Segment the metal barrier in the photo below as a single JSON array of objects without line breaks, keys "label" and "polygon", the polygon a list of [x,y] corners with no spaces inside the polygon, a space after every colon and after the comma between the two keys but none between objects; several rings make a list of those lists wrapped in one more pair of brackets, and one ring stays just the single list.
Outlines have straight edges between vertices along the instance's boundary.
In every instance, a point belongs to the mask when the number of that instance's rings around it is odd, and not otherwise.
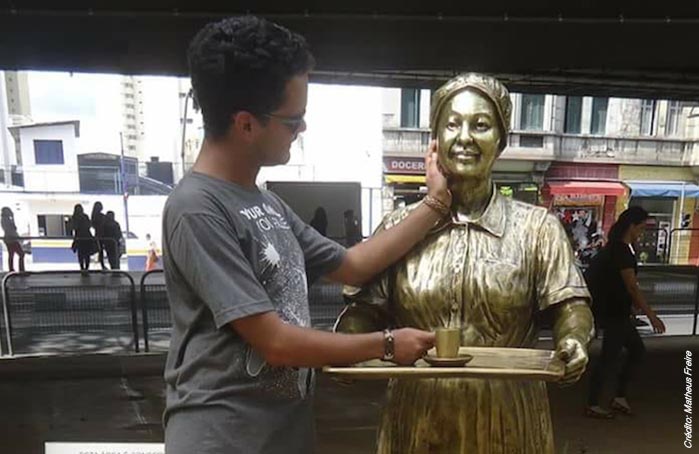
[{"label": "metal barrier", "polygon": [[692,335],[696,335],[699,310],[699,268],[695,266],[681,265],[648,265],[639,267],[638,278],[639,286],[646,300],[659,315],[672,315],[693,314]]},{"label": "metal barrier", "polygon": [[[171,326],[170,308],[162,269],[142,274],[140,281],[140,298],[136,298],[134,279],[127,272],[115,271],[82,273],[77,271],[10,273],[2,280],[3,316],[0,320],[0,354],[41,353],[69,353],[89,351],[112,351],[125,348],[139,352],[139,338],[142,330],[145,351],[165,351],[169,346]],[[639,267],[638,281],[647,300],[658,314],[670,316],[693,315],[692,334],[696,335],[699,310],[699,267],[690,266],[647,265]],[[309,288],[309,305],[312,324],[316,329],[331,329],[343,306],[342,285],[320,280]],[[138,326],[139,303],[142,327]]]},{"label": "metal barrier", "polygon": [[[164,273],[162,269],[158,269],[144,273],[141,278],[140,283],[140,294],[141,316],[143,328],[144,348],[145,352],[150,352],[151,336],[153,333],[157,339],[156,346],[158,350],[167,350],[169,343],[171,327],[172,327],[171,321],[169,301],[167,295],[164,277]],[[152,280],[157,279],[156,283],[145,283],[149,278]],[[155,330],[152,334],[151,330]]]},{"label": "metal barrier", "polygon": [[345,304],[342,294],[343,284],[320,280],[312,285],[309,289],[308,300],[312,326],[319,329],[332,329]]},{"label": "metal barrier", "polygon": [[46,271],[42,272],[9,273],[2,279],[3,316],[7,354],[99,352],[111,352],[124,349],[139,352],[139,340],[134,281],[128,273],[119,271],[82,272],[78,271]]},{"label": "metal barrier", "polygon": [[[170,308],[165,285],[163,270],[154,270],[143,274],[140,281],[140,294],[141,316],[143,327],[144,350],[148,352],[152,350],[162,351],[168,348],[171,326]],[[342,285],[329,282],[319,282],[309,287],[309,306],[312,324],[315,328],[324,329],[331,329],[344,306],[342,295]],[[148,279],[156,281],[149,284]],[[153,345],[155,336],[155,349]]]}]

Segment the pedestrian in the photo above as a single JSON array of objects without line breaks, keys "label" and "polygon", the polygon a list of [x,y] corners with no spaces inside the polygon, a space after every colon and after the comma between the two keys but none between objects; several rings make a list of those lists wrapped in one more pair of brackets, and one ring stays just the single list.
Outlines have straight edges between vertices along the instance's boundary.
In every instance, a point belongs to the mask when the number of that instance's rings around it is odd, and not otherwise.
[{"label": "pedestrian", "polygon": [[90,219],[98,247],[98,257],[102,270],[106,269],[104,261],[104,248],[105,250],[104,231],[105,216],[102,212],[103,206],[101,202],[98,201],[94,203]]},{"label": "pedestrian", "polygon": [[[587,416],[595,418],[613,418],[615,412],[631,415],[632,409],[627,400],[627,389],[633,374],[644,356],[645,348],[634,323],[634,309],[646,313],[655,333],[664,333],[666,328],[664,324],[646,302],[637,282],[637,262],[633,245],[640,237],[644,231],[649,214],[643,208],[635,206],[624,211],[610,230],[607,243],[591,261],[590,266],[586,272],[586,278],[593,300],[593,307],[597,326],[603,330],[603,338],[601,354],[593,370],[590,383],[587,406],[585,412]],[[619,371],[615,395],[609,404],[612,411],[602,408],[599,403],[604,384],[612,368],[619,363],[623,348],[628,352]]]},{"label": "pedestrian", "polygon": [[81,204],[75,204],[72,217],[73,241],[71,248],[75,254],[77,253],[79,265],[81,271],[88,271],[89,269],[91,255],[97,252],[98,246],[90,230],[91,226],[90,220],[85,213]]},{"label": "pedestrian", "polygon": [[317,230],[322,236],[327,236],[327,230],[328,222],[326,210],[322,207],[318,206],[315,211],[314,215],[309,224],[311,226]]},{"label": "pedestrian", "polygon": [[123,239],[123,236],[120,224],[115,219],[115,213],[112,211],[107,211],[103,228],[104,242],[104,247],[111,270],[119,270],[120,268],[121,247]]},{"label": "pedestrian", "polygon": [[346,246],[350,247],[362,241],[362,235],[360,226],[358,221],[352,209],[348,209],[343,212],[344,220]]},{"label": "pedestrian", "polygon": [[253,453],[290,454],[314,452],[314,424],[312,410],[314,368],[330,364],[348,364],[379,357],[401,364],[411,364],[433,346],[434,334],[410,328],[355,335],[344,335],[310,329],[307,284],[324,275],[332,281],[358,284],[366,281],[408,251],[441,216],[435,206],[451,204],[451,196],[432,152],[426,158],[428,196],[434,204],[419,206],[387,235],[381,235],[347,250],[303,222],[275,193],[256,187],[256,178],[261,167],[285,164],[290,159],[290,145],[305,128],[308,75],[314,61],[303,37],[267,20],[247,15],[209,24],[196,35],[189,49],[189,63],[195,99],[203,112],[205,139],[191,172],[185,175],[168,198],[163,215],[163,266],[174,325],[164,376],[166,384],[165,443],[167,454]]},{"label": "pedestrian", "polygon": [[159,261],[158,247],[155,241],[151,239],[151,235],[147,233],[145,237],[147,244],[147,257],[145,270],[146,272],[151,271],[156,269]]},{"label": "pedestrian", "polygon": [[12,210],[8,207],[3,207],[1,210],[1,224],[4,234],[4,240],[8,253],[8,270],[11,272],[15,271],[14,264],[14,257],[16,254],[18,258],[19,272],[25,272],[24,252],[21,246]]}]

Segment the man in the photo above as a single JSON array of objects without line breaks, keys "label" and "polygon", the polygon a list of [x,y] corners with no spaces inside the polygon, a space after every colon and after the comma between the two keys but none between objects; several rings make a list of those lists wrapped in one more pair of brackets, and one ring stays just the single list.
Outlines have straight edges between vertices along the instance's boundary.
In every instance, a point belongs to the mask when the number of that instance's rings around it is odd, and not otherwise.
[{"label": "man", "polygon": [[329,364],[348,364],[373,358],[392,359],[399,364],[411,364],[433,345],[433,335],[414,328],[355,335],[334,334],[310,329],[306,282],[323,275],[338,282],[361,284],[402,256],[439,220],[443,208],[452,201],[434,155],[426,158],[430,206],[425,205],[390,232],[346,250],[302,222],[275,194],[257,188],[254,181],[261,167],[287,163],[291,144],[303,130],[309,72],[314,62],[303,38],[275,24],[251,16],[223,20],[202,29],[190,45],[189,58],[193,89],[204,118],[205,140],[192,172],[184,177],[166,203],[163,220],[164,269],[173,319],[173,331],[165,373],[167,402],[164,416],[167,454],[248,453],[307,453],[313,451],[313,426],[310,397],[313,391],[313,368]]}]

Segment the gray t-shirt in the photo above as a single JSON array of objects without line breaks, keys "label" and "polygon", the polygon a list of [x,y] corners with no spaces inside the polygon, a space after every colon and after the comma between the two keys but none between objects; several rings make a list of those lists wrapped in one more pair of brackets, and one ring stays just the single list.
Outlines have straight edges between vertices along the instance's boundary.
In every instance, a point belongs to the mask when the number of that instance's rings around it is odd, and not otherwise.
[{"label": "gray t-shirt", "polygon": [[163,216],[163,254],[165,275],[173,322],[172,337],[164,375],[166,384],[165,439],[168,454],[190,453],[307,453],[313,451],[314,434],[311,407],[313,380],[312,370],[303,368],[271,367],[228,325],[232,320],[274,310],[284,322],[303,327],[310,326],[306,272],[310,281],[337,268],[344,257],[345,249],[304,223],[284,202],[271,192],[246,188],[197,173],[190,173],[182,179],[167,201]]}]

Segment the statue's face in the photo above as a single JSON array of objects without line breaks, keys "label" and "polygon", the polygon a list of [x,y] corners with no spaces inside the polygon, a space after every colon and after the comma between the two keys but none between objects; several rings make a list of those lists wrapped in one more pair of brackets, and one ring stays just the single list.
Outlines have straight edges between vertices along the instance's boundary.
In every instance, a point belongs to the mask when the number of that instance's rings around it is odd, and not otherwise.
[{"label": "statue's face", "polygon": [[436,124],[439,162],[450,177],[456,179],[469,179],[473,178],[482,179],[490,175],[494,163],[500,152],[501,131],[498,123],[496,110],[491,101],[476,91],[467,89],[452,97],[443,107],[440,112]]}]

